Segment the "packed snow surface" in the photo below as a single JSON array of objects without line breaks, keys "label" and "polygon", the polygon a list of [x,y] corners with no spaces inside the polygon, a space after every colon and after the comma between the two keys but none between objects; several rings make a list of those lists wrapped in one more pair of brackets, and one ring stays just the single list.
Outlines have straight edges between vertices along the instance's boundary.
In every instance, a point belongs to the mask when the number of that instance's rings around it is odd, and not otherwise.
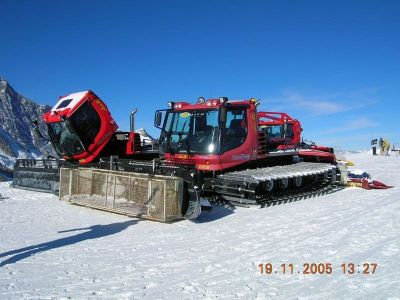
[{"label": "packed snow surface", "polygon": [[[298,299],[359,298],[399,299],[400,293],[400,156],[374,157],[369,153],[359,153],[346,156],[356,164],[354,168],[366,170],[375,178],[395,187],[387,190],[365,190],[353,187],[328,195],[261,209],[216,207],[212,212],[204,212],[197,222],[185,221],[165,224],[135,219],[60,202],[56,196],[9,188],[9,183],[0,183],[0,299],[101,298],[129,299],[134,298],[161,299],[189,299],[206,298],[210,299],[257,298]],[[332,274],[302,274],[303,263],[332,263]],[[271,263],[278,273],[260,274],[259,263]],[[341,263],[354,263],[356,268],[354,275],[342,274]],[[377,263],[375,274],[363,275],[363,263]],[[282,274],[280,267],[284,263],[294,265],[294,274]]]}]

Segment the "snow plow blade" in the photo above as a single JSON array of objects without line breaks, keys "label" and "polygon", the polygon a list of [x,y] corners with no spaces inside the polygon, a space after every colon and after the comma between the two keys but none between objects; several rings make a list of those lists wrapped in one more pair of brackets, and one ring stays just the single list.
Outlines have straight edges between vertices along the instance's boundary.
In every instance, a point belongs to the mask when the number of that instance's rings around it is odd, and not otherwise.
[{"label": "snow plow blade", "polygon": [[162,222],[168,222],[184,218],[182,215],[183,180],[179,177],[145,174],[129,172],[87,168],[61,168],[60,175],[60,191],[59,196],[60,200],[74,204],[121,214],[133,217],[137,217]]},{"label": "snow plow blade", "polygon": [[40,160],[30,159],[18,159],[14,167],[13,180],[11,184],[12,187],[50,193],[58,194],[59,190],[59,171],[61,167],[67,163],[63,160],[50,160],[44,159]]}]

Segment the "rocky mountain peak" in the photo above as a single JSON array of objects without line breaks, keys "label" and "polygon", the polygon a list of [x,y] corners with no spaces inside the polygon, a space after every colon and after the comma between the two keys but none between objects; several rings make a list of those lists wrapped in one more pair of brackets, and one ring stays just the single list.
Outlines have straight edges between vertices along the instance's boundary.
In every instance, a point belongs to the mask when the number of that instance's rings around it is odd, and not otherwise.
[{"label": "rocky mountain peak", "polygon": [[41,115],[52,108],[47,105],[40,105],[21,95],[14,89],[4,77],[0,77],[0,161],[0,165],[12,167],[12,163],[17,158],[29,158],[46,156],[54,153],[48,142],[37,138],[32,132],[32,124],[34,120],[41,120]]},{"label": "rocky mountain peak", "polygon": [[1,76],[0,77],[0,92],[5,92],[3,91],[8,85],[8,81],[4,78]]}]

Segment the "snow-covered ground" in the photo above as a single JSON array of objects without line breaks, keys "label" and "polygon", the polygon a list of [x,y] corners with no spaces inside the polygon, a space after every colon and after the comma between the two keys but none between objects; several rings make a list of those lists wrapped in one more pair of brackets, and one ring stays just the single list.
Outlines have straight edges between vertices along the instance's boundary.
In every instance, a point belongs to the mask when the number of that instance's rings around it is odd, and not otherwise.
[{"label": "snow-covered ground", "polygon": [[[0,192],[5,199],[0,200],[0,299],[99,298],[195,299],[199,298],[220,299],[245,298],[305,299],[350,298],[400,299],[400,161],[400,156],[374,157],[368,153],[348,154],[349,159],[382,181],[395,187],[388,190],[365,190],[358,188],[350,188],[328,195],[262,209],[216,207],[212,212],[203,214],[197,222],[185,221],[168,224],[140,220],[71,205],[58,201],[56,196],[13,189],[6,183],[0,183]],[[303,263],[332,263],[333,271],[330,275],[302,275]],[[278,274],[260,274],[259,263],[272,263]],[[362,275],[362,263],[377,263],[376,274]],[[355,263],[355,275],[342,274],[341,263]],[[281,263],[294,263],[294,274],[280,274]]]}]

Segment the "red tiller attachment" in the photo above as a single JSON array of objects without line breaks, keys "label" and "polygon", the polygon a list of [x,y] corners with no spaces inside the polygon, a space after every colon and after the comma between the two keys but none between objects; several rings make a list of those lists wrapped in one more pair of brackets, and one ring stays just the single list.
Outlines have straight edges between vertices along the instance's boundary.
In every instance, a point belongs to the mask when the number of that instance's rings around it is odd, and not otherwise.
[{"label": "red tiller attachment", "polygon": [[394,186],[389,186],[379,181],[375,180],[370,181],[366,178],[352,178],[354,179],[350,179],[350,185],[352,186],[356,186],[361,187],[364,189],[370,190],[373,189],[386,189],[391,188]]}]

